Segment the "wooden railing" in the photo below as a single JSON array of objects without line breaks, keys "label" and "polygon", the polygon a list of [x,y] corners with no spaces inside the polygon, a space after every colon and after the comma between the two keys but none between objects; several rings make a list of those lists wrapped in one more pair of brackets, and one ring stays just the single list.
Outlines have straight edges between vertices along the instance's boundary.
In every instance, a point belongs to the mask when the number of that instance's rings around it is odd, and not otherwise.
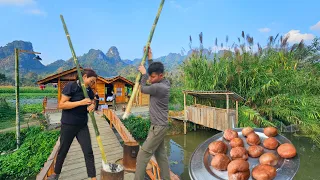
[{"label": "wooden railing", "polygon": [[104,109],[103,112],[106,117],[110,120],[110,128],[112,128],[114,126],[125,143],[126,142],[136,142],[136,141],[132,136],[131,134],[123,124],[119,118],[115,114],[113,110],[108,109]]},{"label": "wooden railing", "polygon": [[[135,142],[136,144],[136,141],[132,136],[131,134],[123,124],[119,118],[112,109],[104,109],[103,112],[105,116],[109,119],[110,123],[110,127],[114,126],[125,143],[128,142]],[[156,180],[161,179],[160,176],[160,168],[158,165],[154,156],[153,155],[149,162],[149,164],[153,167],[147,169],[146,172],[148,175],[152,180]],[[176,175],[171,171],[170,170],[170,174],[171,180],[179,180],[179,177]]]},{"label": "wooden railing", "polygon": [[193,106],[195,105],[191,106],[187,106],[186,108],[187,114],[186,114],[188,122],[189,121],[209,128],[213,128],[218,130],[223,131],[229,128],[232,128],[234,124],[237,124],[236,117],[236,111],[233,109],[228,109],[230,110],[220,108],[204,106],[203,105],[199,106]]},{"label": "wooden railing", "polygon": [[58,108],[58,103],[55,103],[51,101],[52,102],[48,102],[48,98],[46,97],[45,96],[42,103],[43,109],[42,113],[44,114],[48,113],[52,113],[61,112],[62,110]]},{"label": "wooden railing", "polygon": [[48,177],[54,173],[54,167],[56,160],[60,143],[60,138],[59,138],[56,143],[53,149],[53,150],[47,160],[47,162],[45,162],[44,166],[39,173],[36,178],[36,180],[46,180],[47,178]]}]

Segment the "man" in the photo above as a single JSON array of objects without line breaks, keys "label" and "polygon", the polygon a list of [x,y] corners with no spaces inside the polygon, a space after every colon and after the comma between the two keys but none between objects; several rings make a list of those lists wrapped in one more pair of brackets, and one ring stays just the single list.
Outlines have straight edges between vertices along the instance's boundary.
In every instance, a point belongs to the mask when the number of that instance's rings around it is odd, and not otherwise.
[{"label": "man", "polygon": [[98,91],[96,91],[94,99],[95,101],[95,110],[97,111],[98,110],[99,102],[99,98]]},{"label": "man", "polygon": [[112,105],[115,111],[117,110],[116,101],[116,95],[112,90],[111,94],[112,92]]},{"label": "man", "polygon": [[[168,129],[168,108],[169,98],[170,82],[164,78],[164,65],[160,62],[152,62],[151,58],[152,56],[151,49],[148,54],[149,58],[149,66],[147,72],[144,66],[140,66],[139,69],[142,75],[141,82],[141,92],[150,95],[150,105],[149,109],[151,125],[147,138],[140,150],[138,154],[137,161],[137,165],[135,175],[135,180],[143,180],[145,175],[146,168],[149,161],[153,154],[154,154],[161,171],[160,172],[161,179],[170,180],[169,165],[168,160],[165,149],[164,142],[164,138]],[[149,78],[150,86],[147,86],[146,83]]]}]

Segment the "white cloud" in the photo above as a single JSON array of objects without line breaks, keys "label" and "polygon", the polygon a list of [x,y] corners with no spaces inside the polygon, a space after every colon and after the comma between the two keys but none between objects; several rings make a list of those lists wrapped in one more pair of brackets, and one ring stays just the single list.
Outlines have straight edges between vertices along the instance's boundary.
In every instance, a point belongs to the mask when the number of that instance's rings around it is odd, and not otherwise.
[{"label": "white cloud", "polygon": [[47,13],[39,9],[30,9],[32,10],[28,10],[25,12],[29,14],[40,15],[45,16],[46,14]]},{"label": "white cloud", "polygon": [[46,16],[46,12],[42,10],[39,9],[38,6],[37,2],[34,0],[0,0],[0,6],[18,6],[22,8],[22,12],[29,14],[36,15]]},{"label": "white cloud", "polygon": [[262,33],[267,33],[271,31],[271,29],[269,28],[261,28],[257,30]]},{"label": "white cloud", "polygon": [[33,0],[0,0],[0,5],[6,5],[21,6],[30,5],[35,4],[35,1]]},{"label": "white cloud", "polygon": [[175,8],[184,12],[188,11],[189,9],[190,8],[184,7],[176,2],[177,1],[171,0],[170,3],[171,7]]},{"label": "white cloud", "polygon": [[320,30],[320,21],[318,22],[314,25],[309,28],[312,30]]},{"label": "white cloud", "polygon": [[[213,52],[221,50],[228,50],[230,49],[224,46],[223,47],[219,46],[213,46],[211,49]],[[234,50],[232,49],[231,49],[229,50]]]},{"label": "white cloud", "polygon": [[298,43],[303,39],[305,41],[311,40],[315,38],[316,37],[312,34],[306,34],[308,33],[302,34],[301,35],[300,30],[291,30],[286,34],[285,35],[285,36],[289,35],[289,37],[288,42],[291,43]]}]

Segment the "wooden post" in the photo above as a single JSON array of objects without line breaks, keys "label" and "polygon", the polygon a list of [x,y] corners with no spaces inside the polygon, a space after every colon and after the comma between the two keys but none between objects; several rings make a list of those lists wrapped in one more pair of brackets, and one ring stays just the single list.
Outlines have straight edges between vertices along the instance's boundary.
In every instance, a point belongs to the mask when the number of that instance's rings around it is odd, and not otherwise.
[{"label": "wooden post", "polygon": [[187,113],[186,100],[186,93],[184,93],[184,118],[186,121],[187,117]]},{"label": "wooden post", "polygon": [[186,122],[187,120],[187,116],[186,101],[186,93],[184,93],[184,134],[188,133],[187,132],[186,124],[187,126]]},{"label": "wooden post", "polygon": [[61,81],[59,76],[58,81],[58,104],[60,102],[61,96]]},{"label": "wooden post", "polygon": [[238,123],[238,101],[236,101],[236,122],[234,126],[237,127]]},{"label": "wooden post", "polygon": [[[194,97],[194,105],[198,104],[197,103],[197,99],[195,95]],[[196,123],[194,123],[194,131],[196,131]]]},{"label": "wooden post", "polygon": [[112,129],[113,123],[113,117],[114,119],[113,115],[110,116],[106,118],[111,118],[109,119],[110,125],[111,130]]},{"label": "wooden post", "polygon": [[[229,120],[229,96],[230,95],[226,94],[226,109],[227,113],[226,111],[227,117],[227,119],[226,120],[228,124],[230,123]],[[228,126],[228,128],[229,128],[229,127]]]}]

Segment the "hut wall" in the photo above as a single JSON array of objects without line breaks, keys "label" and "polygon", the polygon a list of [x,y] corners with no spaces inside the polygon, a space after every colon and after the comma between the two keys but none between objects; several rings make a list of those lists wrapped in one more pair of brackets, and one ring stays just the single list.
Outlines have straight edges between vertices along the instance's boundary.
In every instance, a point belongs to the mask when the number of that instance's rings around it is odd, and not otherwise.
[{"label": "hut wall", "polygon": [[103,98],[103,100],[101,100],[100,99],[99,104],[105,104],[106,99],[105,98],[105,82],[100,81],[102,80],[97,80],[96,85],[96,91],[98,92],[98,96],[101,98]]}]

